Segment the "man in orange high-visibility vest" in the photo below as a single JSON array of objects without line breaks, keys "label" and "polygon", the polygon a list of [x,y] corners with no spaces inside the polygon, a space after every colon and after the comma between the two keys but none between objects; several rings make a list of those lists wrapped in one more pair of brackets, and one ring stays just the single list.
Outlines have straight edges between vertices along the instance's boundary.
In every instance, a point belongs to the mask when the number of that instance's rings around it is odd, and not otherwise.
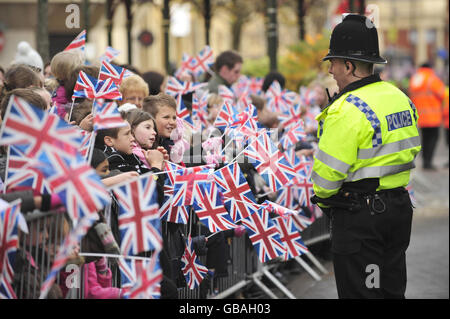
[{"label": "man in orange high-visibility vest", "polygon": [[423,169],[436,169],[432,164],[433,157],[439,135],[439,131],[442,121],[442,105],[445,93],[445,85],[436,75],[429,64],[425,62],[410,79],[409,88],[410,97],[417,109],[419,114],[418,125],[421,131],[422,142],[421,140],[422,147]]},{"label": "man in orange high-visibility vest", "polygon": [[[449,132],[449,88],[447,85],[445,92],[444,102],[443,107],[443,120],[444,128],[446,131],[446,136],[447,146],[449,146],[450,133]],[[445,167],[449,168],[449,160],[445,165]]]}]

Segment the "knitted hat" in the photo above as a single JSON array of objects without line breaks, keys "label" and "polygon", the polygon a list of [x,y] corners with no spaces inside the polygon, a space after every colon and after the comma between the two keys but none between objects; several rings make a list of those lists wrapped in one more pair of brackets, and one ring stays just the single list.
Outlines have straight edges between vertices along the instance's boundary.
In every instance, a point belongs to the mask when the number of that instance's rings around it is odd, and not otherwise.
[{"label": "knitted hat", "polygon": [[15,56],[14,64],[23,64],[36,68],[40,69],[42,73],[44,66],[43,61],[41,57],[38,52],[33,49],[28,42],[24,41],[20,41],[18,45],[18,49]]}]

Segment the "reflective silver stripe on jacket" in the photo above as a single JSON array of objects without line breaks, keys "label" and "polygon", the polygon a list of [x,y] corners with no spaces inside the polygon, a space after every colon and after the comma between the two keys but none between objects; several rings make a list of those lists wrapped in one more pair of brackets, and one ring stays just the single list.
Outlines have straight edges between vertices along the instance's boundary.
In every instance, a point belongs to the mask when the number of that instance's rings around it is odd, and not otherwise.
[{"label": "reflective silver stripe on jacket", "polygon": [[334,181],[330,181],[318,175],[314,170],[311,175],[311,178],[316,185],[325,189],[331,190],[338,189],[341,187],[344,181],[345,180]]},{"label": "reflective silver stripe on jacket", "polygon": [[350,172],[345,180],[346,181],[353,181],[362,179],[367,178],[382,177],[399,173],[408,170],[415,168],[414,160],[410,162],[405,164],[386,166],[365,167],[361,168],[354,172]]},{"label": "reflective silver stripe on jacket", "polygon": [[416,147],[421,145],[420,138],[419,136],[416,136],[405,139],[399,141],[377,146],[378,147],[367,149],[360,149],[358,152],[358,159],[362,159],[361,160],[373,158],[379,156],[390,154],[402,151],[411,148]]},{"label": "reflective silver stripe on jacket", "polygon": [[346,174],[348,170],[350,167],[350,165],[328,154],[321,150],[320,149],[315,157],[323,163],[332,168],[344,174]]}]

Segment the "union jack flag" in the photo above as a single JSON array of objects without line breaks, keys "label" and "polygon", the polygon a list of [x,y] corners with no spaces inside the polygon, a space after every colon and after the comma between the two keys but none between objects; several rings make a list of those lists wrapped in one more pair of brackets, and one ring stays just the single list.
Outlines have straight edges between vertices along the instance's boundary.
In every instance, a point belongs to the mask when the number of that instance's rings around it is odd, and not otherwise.
[{"label": "union jack flag", "polygon": [[223,131],[229,124],[229,122],[233,116],[238,114],[239,113],[235,107],[230,103],[225,102],[222,106],[216,118],[213,126]]},{"label": "union jack flag", "polygon": [[113,81],[115,85],[119,86],[121,83],[123,79],[125,71],[125,69],[119,66],[115,65],[112,64],[107,61],[102,61],[102,64],[100,69],[99,76],[98,80],[103,81],[108,79],[108,78],[112,80]]},{"label": "union jack flag", "polygon": [[32,189],[37,191],[41,194],[50,194],[49,188],[42,172],[33,165],[33,161],[26,157],[11,144],[8,151],[8,163],[5,184],[7,189]]},{"label": "union jack flag", "polygon": [[3,123],[0,136],[0,145],[5,145],[14,144],[20,152],[29,158],[36,158],[42,150],[52,150],[70,155],[76,154],[81,142],[82,138],[78,130],[61,119],[56,115],[45,112],[29,104],[23,99],[13,95],[10,99]]},{"label": "union jack flag", "polygon": [[109,62],[113,60],[116,56],[120,55],[120,51],[113,48],[109,46],[107,46],[107,47],[104,54],[100,57],[100,61],[105,61]]},{"label": "union jack flag", "polygon": [[82,218],[69,233],[59,248],[55,258],[53,264],[47,277],[41,286],[40,295],[40,299],[46,298],[47,294],[60,271],[66,264],[70,256],[72,255],[74,247],[79,243],[81,239],[87,232],[91,228],[93,224],[98,218],[97,212],[94,215]]},{"label": "union jack flag", "polygon": [[316,99],[316,96],[315,91],[314,91],[303,86],[299,89],[300,96],[300,100],[303,106],[310,106],[314,104]]},{"label": "union jack flag", "polygon": [[296,214],[294,214],[290,215],[290,216],[296,227],[300,232],[307,228],[308,227],[312,224],[314,220],[313,219],[306,216],[302,208],[301,208],[299,209],[298,209]]},{"label": "union jack flag", "polygon": [[118,88],[114,83],[111,78],[109,78],[104,81],[100,81],[98,82],[96,87],[95,98],[98,99],[106,99],[121,100],[122,96]]},{"label": "union jack flag", "polygon": [[253,165],[269,187],[274,192],[281,188],[282,186],[287,184],[290,180],[296,176],[296,174],[292,166],[286,158],[283,153],[281,153],[271,140],[268,134],[262,134],[251,142],[244,153],[251,160]]},{"label": "union jack flag", "polygon": [[266,93],[267,107],[273,112],[287,112],[292,105],[294,101],[295,95],[289,94],[287,90],[282,90],[279,82],[275,80],[268,89]]},{"label": "union jack flag", "polygon": [[303,156],[298,156],[296,153],[294,148],[288,148],[284,153],[286,157],[291,164],[294,170],[297,174],[298,175],[296,179],[291,180],[289,184],[293,185],[298,182],[298,178],[309,178],[312,172],[312,167],[313,163],[311,159],[309,157]]},{"label": "union jack flag", "polygon": [[309,178],[305,178],[299,179],[299,180],[295,185],[299,190],[299,204],[300,206],[313,207],[313,205],[311,201],[311,197],[314,195],[313,184],[313,183],[310,177]]},{"label": "union jack flag", "polygon": [[291,183],[289,183],[279,190],[277,194],[276,203],[287,208],[292,209],[296,208],[298,205],[298,200],[300,195],[300,191],[296,186]]},{"label": "union jack flag", "polygon": [[156,198],[155,182],[151,172],[120,186],[114,187],[113,190],[118,200],[120,209],[119,216],[119,229],[121,236],[121,252],[127,255],[135,255],[141,252],[153,250],[160,251],[162,248],[162,243],[161,228],[158,210],[159,209]]},{"label": "union jack flag", "polygon": [[251,105],[252,101],[249,93],[247,88],[245,91],[238,95],[237,101],[236,105],[237,104],[239,110],[242,110],[246,108],[250,105]]},{"label": "union jack flag", "polygon": [[94,131],[97,131],[103,129],[126,126],[127,122],[123,120],[120,113],[117,108],[117,104],[114,102],[100,103],[96,100],[94,103],[94,112],[93,125]]},{"label": "union jack flag", "polygon": [[249,93],[252,94],[257,95],[261,95],[262,93],[262,88],[264,80],[263,78],[255,77],[249,77],[249,85],[248,83]]},{"label": "union jack flag", "polygon": [[176,78],[180,78],[183,74],[193,75],[194,73],[194,68],[195,58],[186,53],[183,53],[181,64],[174,74]]},{"label": "union jack flag", "polygon": [[177,117],[181,118],[188,126],[191,130],[192,128],[193,130],[194,124],[189,111],[187,107],[185,105],[182,99],[181,99],[179,104],[177,104],[177,108],[176,112]]},{"label": "union jack flag", "polygon": [[208,273],[208,269],[199,262],[196,254],[193,247],[192,240],[190,234],[187,241],[186,240],[186,245],[185,249],[184,254],[181,259],[182,265],[182,271],[185,277],[187,285],[190,289],[194,289],[199,286],[203,279],[206,275]]},{"label": "union jack flag", "polygon": [[148,260],[124,259],[120,257],[118,265],[121,273],[122,289],[127,287],[131,288],[125,297],[132,299],[159,299],[161,294],[160,293],[161,283],[163,276],[159,262],[158,254],[155,254]]},{"label": "union jack flag", "polygon": [[213,63],[214,65],[214,60],[213,51],[210,46],[205,46],[199,53],[196,57],[192,62],[192,70],[195,76],[197,77],[206,72],[211,69],[210,68]]},{"label": "union jack flag", "polygon": [[283,255],[285,261],[296,257],[308,252],[308,249],[304,243],[298,230],[295,225],[291,219],[286,219],[278,217],[273,219],[274,223],[278,229],[280,234],[280,240],[284,245],[286,250],[284,256]]},{"label": "union jack flag", "polygon": [[234,162],[214,172],[214,178],[216,183],[223,195],[224,203],[233,221],[237,222],[249,216],[253,213],[258,211],[258,206],[251,190],[237,162]]},{"label": "union jack flag", "polygon": [[212,180],[212,175],[209,174],[209,166],[205,165],[201,166],[186,168],[176,172],[174,185],[173,206],[188,206],[193,205],[194,201],[199,195],[195,186],[196,184],[201,183],[211,183],[213,179]]},{"label": "union jack flag", "polygon": [[84,30],[73,40],[64,50],[64,51],[68,51],[76,49],[81,49],[84,53],[85,49],[86,35],[86,30]]},{"label": "union jack flag", "polygon": [[196,183],[197,192],[199,196],[194,206],[195,213],[196,213],[202,223],[209,228],[212,233],[237,227],[231,219],[223,203],[222,195],[215,183],[200,185]]},{"label": "union jack flag", "polygon": [[218,88],[218,94],[223,100],[226,103],[234,104],[235,99],[235,95],[232,89],[231,89],[224,85],[219,85]]},{"label": "union jack flag", "polygon": [[166,93],[174,97],[179,97],[177,98],[181,99],[181,95],[187,94],[187,93],[195,91],[207,85],[207,83],[197,83],[185,81],[185,82],[181,81],[174,77],[170,76],[169,75],[166,87]]},{"label": "union jack flag", "polygon": [[72,99],[79,98],[85,98],[94,99],[96,96],[97,79],[94,78],[88,75],[84,72],[80,70],[74,89],[72,97]]},{"label": "union jack flag", "polygon": [[209,96],[207,89],[202,95],[196,94],[198,93],[193,93],[192,102],[192,116],[194,124],[194,130],[199,131],[208,127],[209,125],[207,118],[208,118],[207,104],[208,94]]},{"label": "union jack flag", "polygon": [[92,132],[81,130],[81,133],[83,137],[82,140],[79,151],[81,156],[87,160],[88,158],[89,153],[89,149],[91,145],[91,138],[93,138]]},{"label": "union jack flag", "polygon": [[14,275],[14,266],[17,249],[19,245],[18,227],[20,215],[20,201],[16,201],[0,209],[0,299],[17,299],[17,297],[12,286]]},{"label": "union jack flag", "polygon": [[303,122],[302,117],[301,118],[302,112],[301,105],[298,103],[289,108],[288,110],[280,114],[279,113],[278,120],[279,118],[281,124],[285,129],[289,129],[292,126]]},{"label": "union jack flag", "polygon": [[39,168],[43,173],[52,192],[57,193],[66,206],[68,213],[74,224],[84,217],[96,216],[98,211],[110,203],[111,199],[110,195],[94,169],[87,163],[81,155],[76,155],[76,157],[69,157],[53,152],[44,152],[38,159],[42,164]]},{"label": "union jack flag", "polygon": [[[170,221],[168,222],[187,224],[189,216],[189,206],[173,206],[173,186],[175,182],[175,176],[176,170],[183,169],[183,167],[167,161],[165,161],[165,168],[167,176],[165,180],[164,191],[164,201],[163,205],[159,208],[160,219]],[[179,195],[180,196],[184,195],[181,192]]]},{"label": "union jack flag", "polygon": [[288,219],[291,215],[296,214],[296,212],[283,206],[277,204],[266,200],[260,205],[260,209],[264,209],[267,212],[276,214],[286,219]]},{"label": "union jack flag", "polygon": [[285,255],[285,248],[281,240],[279,231],[270,218],[268,213],[263,210],[260,210],[241,220],[242,224],[246,227],[249,237],[256,251],[260,261],[262,263],[266,262],[272,259]]},{"label": "union jack flag", "polygon": [[284,134],[280,140],[280,142],[284,149],[286,150],[296,145],[296,143],[306,138],[306,134],[303,127],[303,120],[295,125],[289,128],[287,132]]}]

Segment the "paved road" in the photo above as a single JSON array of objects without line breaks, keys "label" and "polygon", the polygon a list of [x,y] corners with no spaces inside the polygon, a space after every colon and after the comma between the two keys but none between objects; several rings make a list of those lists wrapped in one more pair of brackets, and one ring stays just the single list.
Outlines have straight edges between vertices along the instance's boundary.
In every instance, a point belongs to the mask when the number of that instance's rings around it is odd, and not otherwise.
[{"label": "paved road", "polygon": [[[412,179],[412,184],[417,207],[414,212],[412,232],[410,245],[407,251],[407,257],[408,283],[406,293],[406,298],[433,299],[449,299],[449,172],[448,168],[443,168],[444,164],[448,162],[449,156],[448,150],[442,134],[435,159],[435,165],[440,168],[436,172],[422,171],[421,166],[421,160],[420,155],[416,161],[417,167],[414,172]],[[336,286],[331,261],[321,260],[330,273],[323,276],[321,281],[316,281],[306,273],[291,278],[287,286],[297,298],[306,299],[333,299],[337,298]]]}]

